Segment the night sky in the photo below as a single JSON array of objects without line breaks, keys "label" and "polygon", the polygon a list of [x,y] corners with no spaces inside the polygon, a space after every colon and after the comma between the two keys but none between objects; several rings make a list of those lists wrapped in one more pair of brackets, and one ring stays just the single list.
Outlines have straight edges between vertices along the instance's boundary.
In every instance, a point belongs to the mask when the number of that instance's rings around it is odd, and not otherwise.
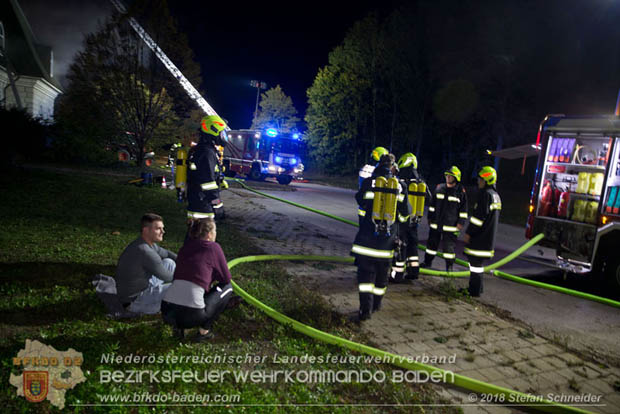
[{"label": "night sky", "polygon": [[[248,85],[251,79],[267,82],[269,89],[279,83],[287,95],[291,96],[301,118],[306,110],[306,90],[311,84],[319,68],[327,63],[328,53],[341,42],[352,24],[373,10],[385,13],[404,1],[321,2],[292,2],[289,7],[266,2],[254,2],[254,6],[237,2],[169,1],[172,15],[177,19],[180,29],[188,35],[190,44],[201,67],[205,97],[218,113],[225,118],[233,128],[249,128],[256,98],[256,90]],[[514,16],[514,23],[532,22],[531,28],[523,24],[523,39],[528,41],[527,49],[537,49],[547,62],[532,62],[532,68],[545,67],[546,72],[532,72],[550,91],[557,73],[574,72],[575,87],[563,92],[566,97],[557,108],[549,106],[549,112],[578,113],[612,112],[620,81],[615,80],[620,64],[620,27],[617,23],[620,5],[617,0],[550,0],[532,1],[506,0],[505,4],[517,5],[518,16]],[[19,0],[21,5],[39,41],[54,48],[56,74],[64,85],[63,77],[74,54],[80,46],[83,34],[96,29],[98,19],[103,19],[113,9],[108,0]],[[479,1],[458,2],[461,7],[481,5]]]},{"label": "night sky", "polygon": [[[384,12],[399,4],[398,0],[377,2],[361,1],[334,7],[335,2],[320,1],[291,3],[295,7],[283,7],[281,3],[255,2],[254,6],[237,2],[169,1],[172,15],[177,19],[180,30],[188,35],[190,45],[201,68],[205,98],[222,117],[226,118],[233,129],[249,128],[256,101],[256,89],[250,86],[250,80],[256,79],[267,83],[268,89],[280,84],[287,95],[291,97],[301,119],[306,108],[306,90],[312,83],[318,69],[326,64],[329,51],[340,43],[351,25],[372,10]],[[18,0],[39,41],[54,48],[56,74],[65,87],[64,76],[75,52],[80,48],[83,34],[96,30],[98,21],[103,19],[113,10],[108,0]]]}]

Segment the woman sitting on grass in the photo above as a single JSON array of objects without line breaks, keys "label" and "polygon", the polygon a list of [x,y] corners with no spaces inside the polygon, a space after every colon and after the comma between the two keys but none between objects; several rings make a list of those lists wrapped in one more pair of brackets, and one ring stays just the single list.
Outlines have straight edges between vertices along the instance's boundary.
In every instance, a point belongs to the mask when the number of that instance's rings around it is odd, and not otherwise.
[{"label": "woman sitting on grass", "polygon": [[[164,321],[172,325],[176,336],[184,338],[184,329],[198,327],[199,331],[196,340],[200,341],[214,337],[211,327],[219,315],[227,306],[233,294],[231,282],[231,276],[225,256],[220,245],[216,241],[216,225],[213,219],[206,218],[193,221],[189,229],[188,237],[178,253],[173,281],[164,296],[161,308]],[[237,305],[239,297],[232,301]]]}]

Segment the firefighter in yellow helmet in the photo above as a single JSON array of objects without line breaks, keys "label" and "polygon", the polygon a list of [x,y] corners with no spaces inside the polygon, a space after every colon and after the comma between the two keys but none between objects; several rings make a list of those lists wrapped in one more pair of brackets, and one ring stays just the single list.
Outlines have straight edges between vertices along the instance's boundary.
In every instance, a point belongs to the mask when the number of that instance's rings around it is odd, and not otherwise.
[{"label": "firefighter in yellow helmet", "polygon": [[367,212],[363,218],[351,250],[351,254],[356,257],[358,287],[360,303],[359,313],[354,317],[354,321],[362,321],[371,318],[371,313],[380,309],[382,300],[386,291],[391,263],[394,255],[398,216],[409,216],[410,210],[407,195],[407,191],[392,174],[395,159],[392,154],[384,154],[379,161],[371,176],[363,180],[361,188],[355,195],[357,203]]},{"label": "firefighter in yellow helmet", "polygon": [[478,172],[478,193],[468,228],[464,237],[465,247],[464,252],[467,256],[470,266],[470,275],[468,292],[472,296],[479,296],[483,291],[483,282],[482,278],[484,269],[483,264],[484,260],[492,258],[494,254],[495,239],[501,208],[501,199],[496,189],[497,173],[495,169],[489,166],[485,166]]},{"label": "firefighter in yellow helmet", "polygon": [[456,165],[444,172],[445,183],[437,185],[428,210],[428,219],[430,228],[424,262],[421,267],[431,267],[433,260],[437,254],[437,250],[442,240],[443,255],[446,263],[446,271],[451,271],[456,257],[454,249],[458,235],[463,228],[468,218],[467,209],[467,198],[465,189],[461,183],[461,172]]},{"label": "firefighter in yellow helmet", "polygon": [[189,219],[212,218],[219,219],[224,217],[224,210],[219,191],[219,180],[222,173],[216,146],[225,146],[228,140],[226,129],[226,122],[216,115],[202,117],[200,131],[200,142],[188,153],[188,187],[187,196],[188,200],[187,215]]},{"label": "firefighter in yellow helmet", "polygon": [[[382,155],[389,154],[389,151],[385,148],[380,146],[372,149],[369,159],[369,163],[365,164],[359,171],[358,178],[358,189],[361,188],[362,182],[367,178],[371,177],[373,172]],[[361,205],[358,208],[358,221],[360,225],[366,212]]]},{"label": "firefighter in yellow helmet", "polygon": [[412,211],[409,217],[399,215],[398,234],[399,242],[395,250],[395,256],[390,279],[391,282],[398,283],[408,280],[413,280],[417,279],[419,274],[418,237],[418,226],[424,212],[424,207],[427,191],[426,183],[420,177],[417,170],[418,164],[416,156],[412,153],[405,153],[399,159],[397,164],[399,172],[398,175],[403,186],[408,189],[408,197]]}]

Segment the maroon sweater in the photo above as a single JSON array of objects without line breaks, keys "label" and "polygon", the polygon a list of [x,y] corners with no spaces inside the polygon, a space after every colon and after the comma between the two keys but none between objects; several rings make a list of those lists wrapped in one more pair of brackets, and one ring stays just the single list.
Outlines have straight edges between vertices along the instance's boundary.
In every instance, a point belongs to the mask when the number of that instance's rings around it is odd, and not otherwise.
[{"label": "maroon sweater", "polygon": [[184,280],[192,282],[204,288],[207,293],[210,290],[211,284],[215,281],[225,284],[230,283],[231,276],[224,253],[221,247],[218,243],[204,240],[188,239],[181,248],[178,253],[174,275],[174,280]]}]

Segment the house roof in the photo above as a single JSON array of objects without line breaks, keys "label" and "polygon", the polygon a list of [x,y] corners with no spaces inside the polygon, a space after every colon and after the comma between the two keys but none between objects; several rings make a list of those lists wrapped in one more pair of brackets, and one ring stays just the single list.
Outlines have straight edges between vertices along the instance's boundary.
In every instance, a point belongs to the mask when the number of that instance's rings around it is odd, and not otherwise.
[{"label": "house roof", "polygon": [[42,78],[58,89],[62,92],[64,90],[56,78],[51,76],[49,68],[51,64],[51,48],[38,44],[30,26],[21,8],[16,0],[11,0],[7,1],[0,1],[0,14],[5,33],[5,41],[6,53],[12,64],[16,72],[20,75]]}]

